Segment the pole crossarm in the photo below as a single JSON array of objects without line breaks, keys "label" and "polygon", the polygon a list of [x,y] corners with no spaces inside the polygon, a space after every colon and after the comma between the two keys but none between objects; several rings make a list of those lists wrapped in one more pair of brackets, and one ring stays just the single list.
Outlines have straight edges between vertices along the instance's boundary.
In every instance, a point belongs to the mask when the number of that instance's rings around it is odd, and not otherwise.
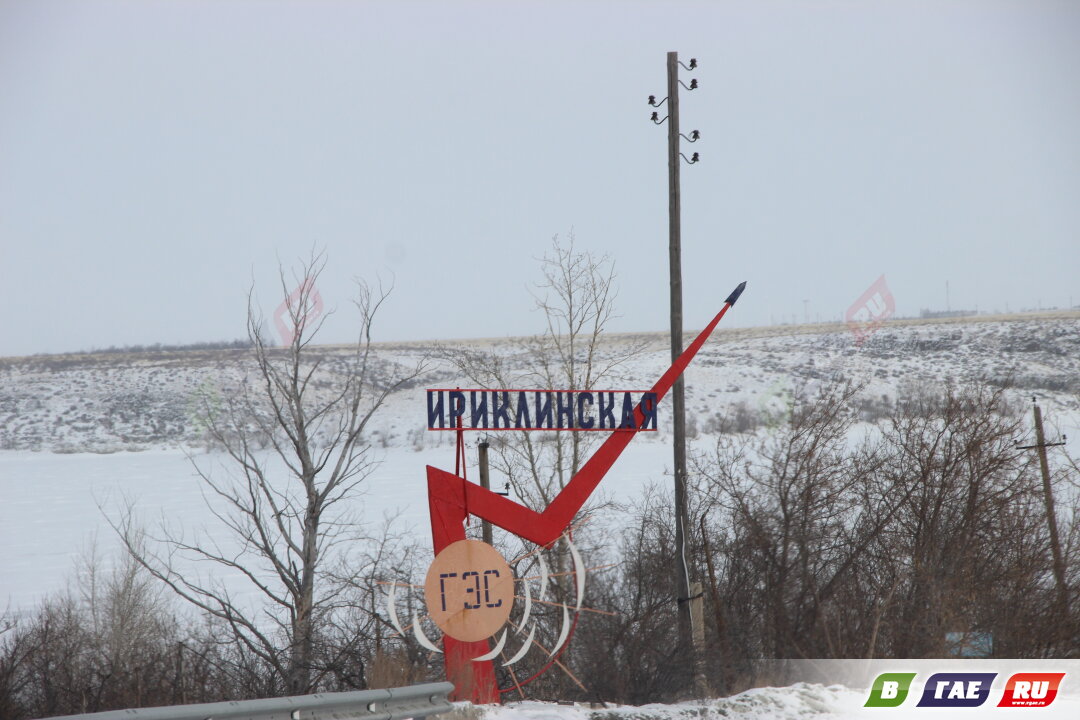
[{"label": "pole crossarm", "polygon": [[453,707],[447,696],[454,688],[449,681],[396,688],[318,694],[276,698],[120,710],[58,717],[49,720],[352,720],[402,720],[424,717],[450,711]]},{"label": "pole crossarm", "polygon": [[1063,446],[1067,444],[1064,440],[1063,442],[1051,443],[1046,443],[1022,446],[1018,445],[1017,444],[1016,449],[1025,450],[1040,448],[1045,448]]}]

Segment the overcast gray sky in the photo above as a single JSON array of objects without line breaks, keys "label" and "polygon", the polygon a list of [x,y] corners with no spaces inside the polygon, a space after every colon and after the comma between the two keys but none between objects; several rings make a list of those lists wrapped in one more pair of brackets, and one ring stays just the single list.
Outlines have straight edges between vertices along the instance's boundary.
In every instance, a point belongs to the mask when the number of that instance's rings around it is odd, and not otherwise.
[{"label": "overcast gray sky", "polygon": [[945,308],[948,281],[951,307],[993,311],[1080,302],[1080,3],[1043,1],[800,2],[239,2],[0,0],[0,355],[237,338],[244,334],[245,295],[253,280],[267,315],[281,299],[274,284],[276,268],[323,247],[331,261],[318,287],[327,305],[339,309],[323,339],[343,342],[353,334],[348,302],[354,276],[394,278],[395,291],[375,331],[384,340],[507,336],[536,332],[542,325],[526,290],[553,235],[575,231],[578,247],[613,258],[620,280],[618,330],[663,330],[667,319],[667,208],[666,131],[649,123],[648,94],[665,95],[665,52],[699,58],[699,90],[681,95],[683,130],[700,129],[702,162],[682,170],[686,327],[703,325],[739,280],[750,286],[726,325],[757,325],[797,317],[836,319],[883,273],[901,314]]}]

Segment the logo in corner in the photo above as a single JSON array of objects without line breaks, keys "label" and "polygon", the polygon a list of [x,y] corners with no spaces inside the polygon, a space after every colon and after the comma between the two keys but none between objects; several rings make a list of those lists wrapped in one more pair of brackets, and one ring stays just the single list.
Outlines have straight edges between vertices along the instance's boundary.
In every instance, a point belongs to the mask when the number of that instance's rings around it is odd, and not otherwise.
[{"label": "logo in corner", "polygon": [[931,676],[925,685],[922,697],[917,707],[978,707],[985,703],[991,690],[992,682],[998,673],[938,673]]},{"label": "logo in corner", "polygon": [[1056,697],[1060,683],[1066,673],[1018,673],[1011,676],[1006,685],[1003,697],[997,707],[1045,707],[1051,704]]},{"label": "logo in corner", "polygon": [[872,685],[870,695],[863,707],[898,707],[906,700],[912,681],[917,673],[885,673],[878,676]]}]

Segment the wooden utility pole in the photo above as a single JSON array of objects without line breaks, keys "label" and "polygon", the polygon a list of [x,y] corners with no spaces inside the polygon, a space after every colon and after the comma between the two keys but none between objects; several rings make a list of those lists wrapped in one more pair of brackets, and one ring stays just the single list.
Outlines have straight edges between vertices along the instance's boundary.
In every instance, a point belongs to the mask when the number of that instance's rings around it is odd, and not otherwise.
[{"label": "wooden utility pole", "polygon": [[1034,421],[1036,434],[1036,445],[1023,446],[1019,449],[1036,449],[1038,454],[1043,483],[1044,500],[1053,561],[1053,570],[1057,593],[1057,601],[1062,618],[1068,615],[1068,590],[1065,573],[1065,566],[1057,523],[1055,506],[1046,448],[1064,445],[1064,442],[1048,443],[1045,440],[1041,411],[1033,396]]},{"label": "wooden utility pole", "polygon": [[[683,352],[683,324],[681,256],[680,139],[678,52],[667,52],[668,153],[669,185],[669,246],[671,354],[673,361]],[[678,627],[680,647],[684,657],[693,658],[693,626],[689,600],[691,596],[686,537],[688,522],[684,381],[681,375],[675,382],[672,390],[674,494],[675,507],[676,595],[678,607]]]},{"label": "wooden utility pole", "polygon": [[[667,102],[668,115],[661,120],[658,112],[651,113],[654,124],[668,123],[669,213],[670,321],[672,360],[678,358],[683,350],[682,334],[683,330],[681,252],[680,158],[691,164],[698,162],[700,156],[695,151],[689,159],[680,152],[680,137],[692,143],[701,137],[696,129],[688,136],[680,134],[679,99],[679,85],[691,90],[697,89],[697,80],[692,78],[688,86],[679,79],[678,66],[694,71],[698,62],[692,58],[688,66],[679,62],[677,52],[667,52],[667,97],[657,103],[655,96],[649,95],[649,105],[657,109]],[[675,597],[678,607],[678,650],[680,657],[686,658],[695,669],[695,682],[700,693],[705,684],[700,660],[704,649],[695,649],[695,633],[690,601],[694,595],[691,591],[687,553],[688,512],[684,382],[681,375],[675,380],[672,391],[675,508]],[[733,304],[745,283],[729,298]]]}]

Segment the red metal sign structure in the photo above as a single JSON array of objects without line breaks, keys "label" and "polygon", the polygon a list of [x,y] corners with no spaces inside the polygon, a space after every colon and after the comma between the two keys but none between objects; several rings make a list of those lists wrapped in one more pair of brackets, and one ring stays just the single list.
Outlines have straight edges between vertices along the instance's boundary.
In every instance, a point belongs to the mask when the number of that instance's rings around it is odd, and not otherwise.
[{"label": "red metal sign structure", "polygon": [[[623,428],[616,428],[566,486],[541,513],[464,479],[463,447],[459,448],[458,475],[427,465],[428,494],[434,549],[436,556],[453,543],[466,539],[465,524],[468,515],[473,515],[540,546],[550,546],[562,535],[599,483],[633,438],[647,425],[646,418],[655,412],[655,405],[665,396],[745,288],[744,281],[728,296],[723,307],[708,325],[682,353],[634,409],[634,422]],[[462,641],[444,634],[443,643],[447,679],[455,685],[454,700],[469,700],[477,704],[498,703],[500,694],[492,660],[476,660],[490,653],[488,640]],[[647,402],[653,402],[652,406],[641,407]]]}]

